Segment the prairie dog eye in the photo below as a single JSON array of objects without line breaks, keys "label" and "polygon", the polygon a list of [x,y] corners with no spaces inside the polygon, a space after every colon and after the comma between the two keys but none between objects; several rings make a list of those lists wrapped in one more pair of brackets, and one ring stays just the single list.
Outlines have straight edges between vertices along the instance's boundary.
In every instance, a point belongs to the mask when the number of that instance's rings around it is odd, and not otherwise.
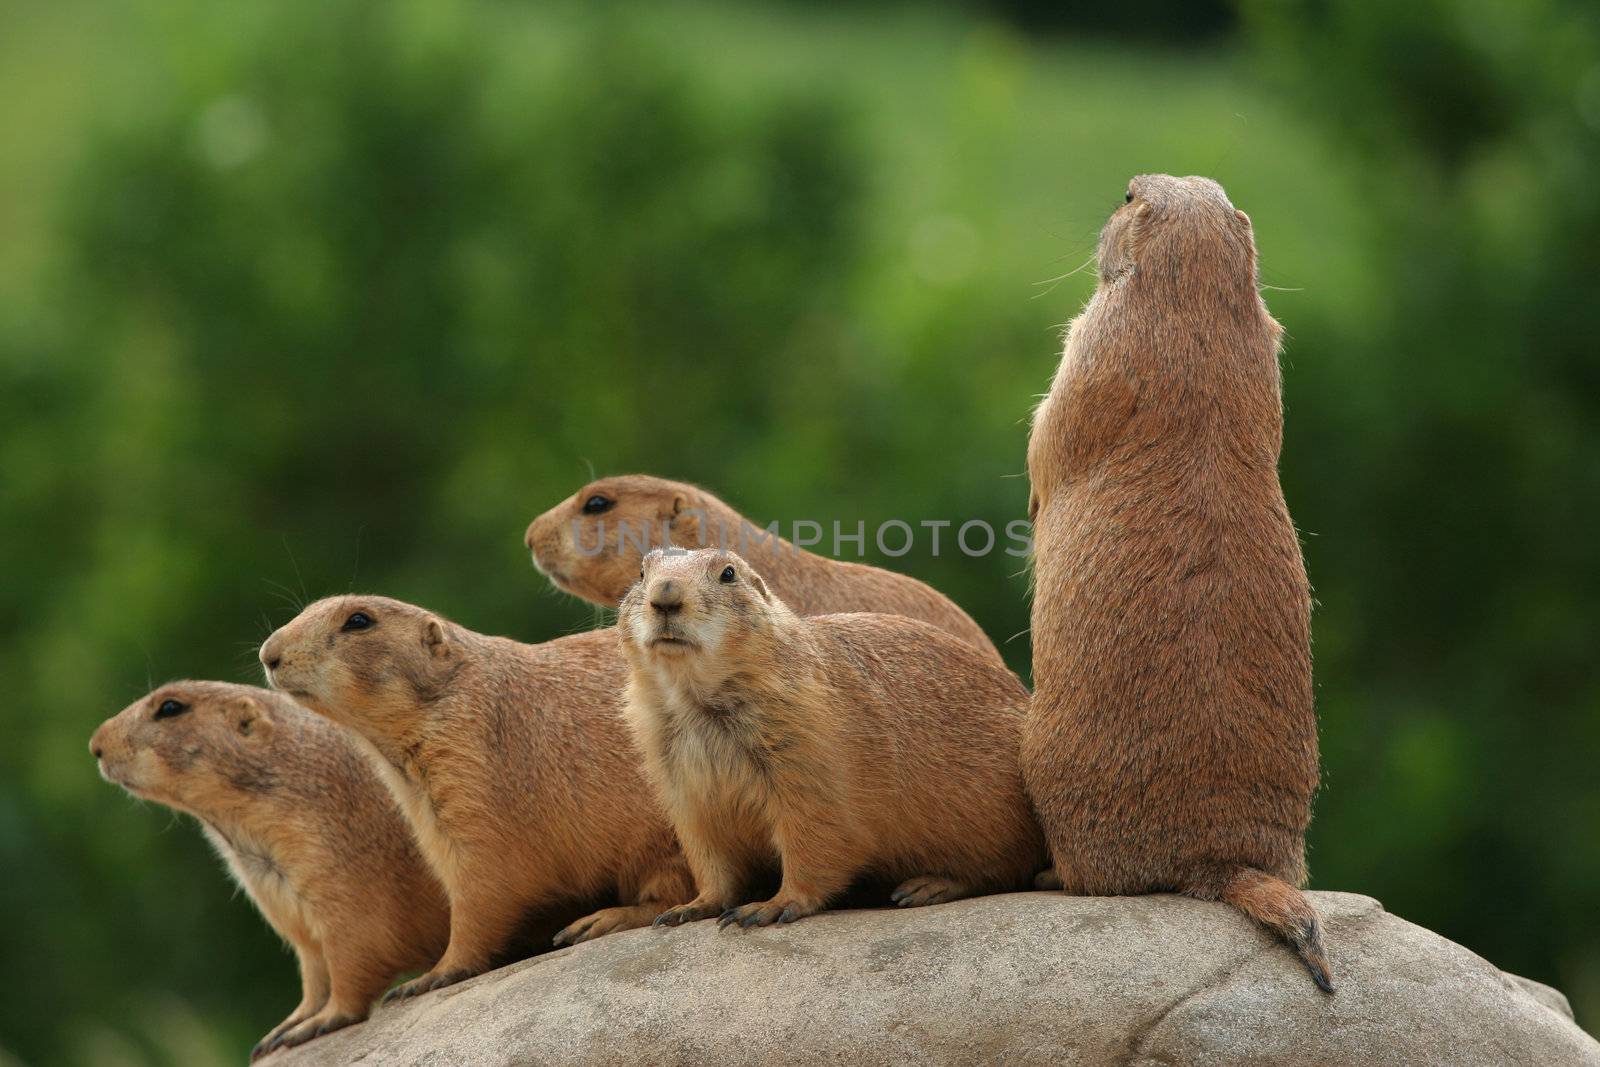
[{"label": "prairie dog eye", "polygon": [[167,719],[180,715],[189,710],[189,705],[174,699],[167,699],[157,708],[153,716],[155,720]]},{"label": "prairie dog eye", "polygon": [[724,568],[720,575],[720,581],[729,584],[735,582],[737,575],[734,567],[730,565]]},{"label": "prairie dog eye", "polygon": [[341,632],[350,632],[364,630],[373,626],[373,621],[366,613],[358,611],[351,614],[345,621],[341,628]]},{"label": "prairie dog eye", "polygon": [[596,494],[588,498],[585,502],[582,509],[584,514],[599,514],[608,510],[614,505],[614,501],[602,495]]},{"label": "prairie dog eye", "polygon": [[1125,194],[1125,203],[1131,203],[1134,198],[1134,194],[1132,192],[1130,188]]}]

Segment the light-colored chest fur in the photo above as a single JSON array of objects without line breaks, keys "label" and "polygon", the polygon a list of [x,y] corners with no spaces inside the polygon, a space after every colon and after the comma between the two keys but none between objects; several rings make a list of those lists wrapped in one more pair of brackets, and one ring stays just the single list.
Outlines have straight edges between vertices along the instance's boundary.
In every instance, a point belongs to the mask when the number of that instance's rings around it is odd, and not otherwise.
[{"label": "light-colored chest fur", "polygon": [[753,737],[733,724],[718,720],[718,715],[693,696],[678,689],[663,690],[659,712],[669,727],[664,731],[662,755],[671,802],[756,817],[764,814],[772,792],[772,783],[752,749]]},{"label": "light-colored chest fur", "polygon": [[280,935],[293,942],[311,941],[320,943],[323,933],[314,911],[273,857],[267,845],[235,830],[226,835],[207,822],[201,822],[205,835],[222,859],[236,882]]}]

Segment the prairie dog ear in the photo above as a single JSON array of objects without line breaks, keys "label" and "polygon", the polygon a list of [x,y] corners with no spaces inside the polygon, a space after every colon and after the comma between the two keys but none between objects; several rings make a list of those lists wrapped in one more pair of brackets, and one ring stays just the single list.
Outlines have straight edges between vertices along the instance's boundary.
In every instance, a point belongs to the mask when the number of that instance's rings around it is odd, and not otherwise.
[{"label": "prairie dog ear", "polygon": [[749,581],[752,586],[764,600],[771,602],[773,598],[767,585],[762,577],[757,573],[751,571],[749,575]]},{"label": "prairie dog ear", "polygon": [[251,696],[240,696],[231,702],[229,709],[230,720],[235,730],[239,735],[249,737],[262,737],[270,735],[274,725],[270,712],[262,702]]},{"label": "prairie dog ear", "polygon": [[1249,217],[1243,210],[1235,209],[1235,216],[1248,230],[1251,226],[1251,221]]},{"label": "prairie dog ear", "polygon": [[1035,522],[1041,507],[1041,502],[1036,489],[1030,488],[1029,498],[1027,512],[1028,521],[1031,523]]},{"label": "prairie dog ear", "polygon": [[683,494],[678,494],[674,499],[672,516],[667,524],[670,544],[680,547],[706,547],[707,542],[702,529],[703,509],[697,506],[690,506]]},{"label": "prairie dog ear", "polygon": [[422,643],[434,658],[447,658],[451,653],[450,643],[442,623],[437,618],[429,618],[423,629]]}]

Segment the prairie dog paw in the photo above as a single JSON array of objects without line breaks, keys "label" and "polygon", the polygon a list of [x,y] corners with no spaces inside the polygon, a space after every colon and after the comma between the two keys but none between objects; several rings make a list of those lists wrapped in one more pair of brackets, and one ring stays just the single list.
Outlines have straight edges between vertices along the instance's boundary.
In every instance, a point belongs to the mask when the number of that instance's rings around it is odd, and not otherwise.
[{"label": "prairie dog paw", "polygon": [[474,976],[476,972],[463,969],[431,971],[411,981],[391,989],[383,998],[383,1003],[412,998],[439,988],[458,983]]},{"label": "prairie dog paw", "polygon": [[918,876],[905,881],[891,894],[891,900],[899,907],[916,907],[956,900],[971,894],[971,888],[961,883],[939,876]]},{"label": "prairie dog paw", "polygon": [[697,899],[686,904],[673,907],[663,912],[654,919],[653,927],[666,927],[677,926],[718,915],[722,910],[722,905],[706,899]]},{"label": "prairie dog paw", "polygon": [[265,1055],[277,1049],[298,1046],[323,1035],[363,1021],[364,1017],[348,1013],[325,1009],[273,1038],[261,1055]]},{"label": "prairie dog paw", "polygon": [[719,929],[734,925],[746,928],[771,925],[775,923],[785,924],[821,911],[821,902],[779,896],[767,901],[748,904],[728,909],[722,913],[718,920]]}]

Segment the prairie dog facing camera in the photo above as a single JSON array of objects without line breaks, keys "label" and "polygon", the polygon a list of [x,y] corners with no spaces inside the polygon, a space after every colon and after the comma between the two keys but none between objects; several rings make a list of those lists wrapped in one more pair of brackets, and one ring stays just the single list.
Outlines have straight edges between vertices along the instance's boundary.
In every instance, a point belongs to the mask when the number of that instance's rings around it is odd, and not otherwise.
[{"label": "prairie dog facing camera", "polygon": [[240,886],[299,958],[302,1002],[252,1049],[252,1059],[365,1019],[375,998],[399,975],[427,969],[446,945],[450,921],[445,893],[424,862],[398,809],[346,733],[282,695],[250,686],[204,681],[179,681],[158,688],[98,727],[89,745],[103,777],[133,794],[194,816]]},{"label": "prairie dog facing camera", "polygon": [[462,980],[504,962],[526,916],[573,901],[612,896],[619,904],[577,919],[557,935],[556,944],[572,944],[613,931],[644,925],[662,909],[690,897],[691,882],[670,827],[640,773],[634,744],[619,715],[618,698],[625,672],[615,635],[609,631],[582,633],[535,645],[475,633],[423,608],[380,596],[340,596],[315,603],[265,641],[259,653],[271,684],[351,730],[406,815],[422,852],[449,893],[451,916],[449,946],[428,973],[390,993],[404,998]]},{"label": "prairie dog facing camera", "polygon": [[[668,550],[645,555],[640,578],[623,600],[618,627],[631,666],[624,711],[644,756],[644,766],[676,829],[696,881],[696,899],[661,914],[661,926],[719,915],[723,925],[753,926],[794,920],[815,913],[859,878],[899,883],[891,899],[905,907],[1021,887],[1044,863],[1044,843],[1022,787],[1017,754],[1028,692],[1011,672],[951,635],[920,621],[884,614],[795,615],[747,562],[733,552]],[[746,903],[752,873],[780,864],[783,884],[770,900]]]},{"label": "prairie dog facing camera", "polygon": [[1313,698],[1307,575],[1277,475],[1283,424],[1278,350],[1280,330],[1258,293],[1257,255],[1250,221],[1209,178],[1135,177],[1101,234],[1097,291],[1071,325],[1051,391],[1035,413],[1028,449],[1035,554],[1032,623],[1035,692],[1023,746],[1023,768],[1064,888],[1074,893],[1119,895],[1171,891],[1227,902],[1287,941],[1325,992],[1333,986],[1317,914],[1304,894],[1304,837],[1318,780],[1317,729]]},{"label": "prairie dog facing camera", "polygon": [[744,556],[761,573],[770,590],[801,616],[854,612],[879,612],[923,620],[969,643],[995,662],[1004,662],[995,646],[974,620],[953,601],[929,585],[907,575],[859,563],[837,560],[811,553],[757,525],[704,488],[637,473],[595,480],[533,520],[524,537],[537,568],[562,590],[600,605],[616,607],[636,579],[642,555],[653,547],[724,548]]}]

